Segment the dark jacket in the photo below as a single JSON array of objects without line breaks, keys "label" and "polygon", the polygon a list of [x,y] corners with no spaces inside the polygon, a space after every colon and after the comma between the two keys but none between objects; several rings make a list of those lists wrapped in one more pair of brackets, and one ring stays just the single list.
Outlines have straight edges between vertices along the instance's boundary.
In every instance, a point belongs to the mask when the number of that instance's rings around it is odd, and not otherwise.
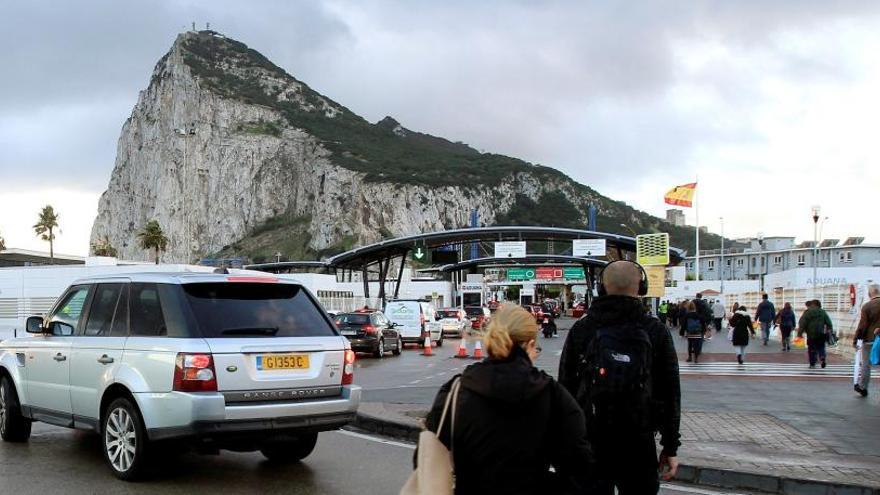
[{"label": "dark jacket", "polygon": [[761,322],[765,323],[774,322],[776,314],[775,307],[769,300],[762,300],[762,302],[758,304],[755,315],[755,319]]},{"label": "dark jacket", "polygon": [[685,335],[689,338],[703,338],[705,331],[703,317],[696,312],[688,312],[685,318],[686,322],[684,327],[685,329]]},{"label": "dark jacket", "polygon": [[816,307],[810,307],[804,311],[798,323],[799,335],[806,332],[808,339],[815,339],[824,338],[826,334],[826,329],[832,329],[833,325],[827,313],[822,308]]},{"label": "dark jacket", "polygon": [[576,396],[581,385],[580,366],[581,357],[588,343],[595,335],[598,328],[626,324],[636,324],[640,320],[650,339],[652,347],[652,367],[651,374],[653,411],[651,411],[656,431],[661,434],[661,443],[664,452],[674,457],[680,444],[680,388],[678,360],[672,338],[665,325],[655,318],[645,314],[640,300],[632,297],[610,295],[600,297],[596,299],[585,316],[574,324],[567,337],[560,360],[559,381],[572,395]]},{"label": "dark jacket", "polygon": [[872,343],[875,337],[874,334],[875,329],[880,328],[880,297],[875,297],[862,306],[859,322],[854,337],[854,344],[858,339],[862,339],[867,343]]},{"label": "dark jacket", "polygon": [[693,300],[696,307],[696,311],[700,318],[703,323],[705,324],[712,321],[714,319],[713,312],[707,301],[701,298]]},{"label": "dark jacket", "polygon": [[[471,365],[462,373],[454,435],[453,453],[456,479],[456,494],[487,493],[523,494],[544,493],[583,493],[593,474],[593,455],[586,436],[584,415],[571,395],[550,376],[534,367],[525,352],[517,345],[506,360],[488,360]],[[426,419],[428,430],[436,431],[445,401],[452,384],[451,380],[442,386]],[[445,425],[440,435],[441,441],[449,447],[449,427]],[[551,477],[549,470],[551,464],[558,475]]]},{"label": "dark jacket", "polygon": [[779,325],[784,328],[791,329],[797,326],[797,319],[793,309],[790,308],[788,309],[783,308],[777,315],[777,320]]},{"label": "dark jacket", "polygon": [[750,336],[755,336],[755,332],[752,323],[751,317],[744,311],[736,311],[729,321],[733,332],[731,343],[735,346],[745,346],[749,344]]}]

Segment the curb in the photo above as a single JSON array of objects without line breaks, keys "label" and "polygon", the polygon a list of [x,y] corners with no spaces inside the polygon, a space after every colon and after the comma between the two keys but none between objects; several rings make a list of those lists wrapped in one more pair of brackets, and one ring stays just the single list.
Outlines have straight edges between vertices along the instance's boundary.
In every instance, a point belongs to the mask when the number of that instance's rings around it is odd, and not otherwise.
[{"label": "curb", "polygon": [[[874,488],[848,484],[799,479],[698,466],[681,464],[675,480],[691,484],[728,489],[747,490],[756,490],[764,493],[784,495],[880,495],[880,488]],[[422,429],[416,425],[361,413],[357,414],[351,426],[360,430],[396,439],[417,443]]]}]

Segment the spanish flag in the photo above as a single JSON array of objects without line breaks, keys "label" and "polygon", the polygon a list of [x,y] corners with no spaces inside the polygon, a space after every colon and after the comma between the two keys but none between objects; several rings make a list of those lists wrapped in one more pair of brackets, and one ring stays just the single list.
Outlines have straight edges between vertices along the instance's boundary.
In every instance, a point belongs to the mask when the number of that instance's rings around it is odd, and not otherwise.
[{"label": "spanish flag", "polygon": [[687,207],[692,207],[696,187],[698,183],[689,183],[683,185],[675,186],[672,190],[668,191],[664,197],[665,203],[678,206]]}]

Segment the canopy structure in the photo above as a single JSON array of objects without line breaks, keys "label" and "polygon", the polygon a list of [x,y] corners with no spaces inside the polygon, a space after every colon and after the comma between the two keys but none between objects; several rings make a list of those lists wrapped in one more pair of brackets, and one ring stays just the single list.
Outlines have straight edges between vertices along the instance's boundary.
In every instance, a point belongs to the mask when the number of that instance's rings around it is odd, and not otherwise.
[{"label": "canopy structure", "polygon": [[[398,294],[406,258],[416,246],[424,246],[428,251],[454,247],[464,255],[466,250],[461,247],[474,244],[487,253],[487,244],[506,241],[528,241],[561,242],[579,239],[604,239],[606,244],[605,260],[572,256],[570,248],[557,255],[532,254],[524,258],[480,258],[464,260],[451,265],[444,265],[444,272],[459,271],[494,262],[533,263],[541,259],[545,262],[566,262],[582,264],[591,270],[607,261],[622,259],[635,259],[636,238],[601,232],[567,228],[536,226],[495,226],[447,230],[388,239],[341,253],[322,261],[267,263],[248,265],[243,268],[279,273],[300,269],[317,269],[327,271],[362,271],[365,296],[369,297],[369,273],[377,274],[379,283],[379,298],[385,298],[384,288],[391,265],[396,261],[399,272],[394,290],[394,298]],[[670,248],[671,261],[676,264],[684,258],[681,250]]]}]

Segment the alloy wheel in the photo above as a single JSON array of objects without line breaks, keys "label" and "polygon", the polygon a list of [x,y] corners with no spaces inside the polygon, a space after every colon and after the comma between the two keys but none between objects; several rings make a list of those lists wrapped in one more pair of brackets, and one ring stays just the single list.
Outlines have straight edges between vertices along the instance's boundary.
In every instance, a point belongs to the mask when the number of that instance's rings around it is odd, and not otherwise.
[{"label": "alloy wheel", "polygon": [[6,393],[6,388],[0,384],[0,430],[4,435],[6,431],[7,400]]},{"label": "alloy wheel", "polygon": [[134,463],[137,444],[137,434],[134,420],[126,409],[119,407],[110,412],[106,423],[104,439],[109,461],[115,470],[122,472],[128,471]]}]

